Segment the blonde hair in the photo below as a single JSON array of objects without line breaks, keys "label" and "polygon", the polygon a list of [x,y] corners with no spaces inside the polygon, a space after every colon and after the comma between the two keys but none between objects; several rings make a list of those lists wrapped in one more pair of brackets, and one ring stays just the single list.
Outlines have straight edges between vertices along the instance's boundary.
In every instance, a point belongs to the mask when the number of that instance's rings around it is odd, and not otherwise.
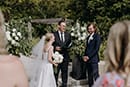
[{"label": "blonde hair", "polygon": [[110,29],[109,35],[108,37],[108,41],[106,49],[104,53],[105,53],[105,56],[107,61],[106,61],[108,65],[107,66],[107,71],[110,72],[115,71],[121,75],[121,76],[125,78],[125,81],[127,85],[128,78],[126,76],[128,75],[129,77],[130,73],[130,21],[121,21],[123,22],[118,22],[113,25]]},{"label": "blonde hair", "polygon": [[0,10],[0,54],[7,54],[8,53],[6,48],[7,44],[7,41],[6,34],[3,28],[4,24],[4,18],[2,12]]},{"label": "blonde hair", "polygon": [[53,35],[52,33],[46,33],[45,38],[45,44],[49,42]]}]

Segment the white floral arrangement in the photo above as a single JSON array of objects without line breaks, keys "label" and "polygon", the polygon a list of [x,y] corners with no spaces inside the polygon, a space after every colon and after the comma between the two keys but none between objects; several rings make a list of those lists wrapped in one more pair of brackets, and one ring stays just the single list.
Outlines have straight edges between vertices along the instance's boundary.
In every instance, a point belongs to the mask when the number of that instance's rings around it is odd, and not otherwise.
[{"label": "white floral arrangement", "polygon": [[6,35],[7,39],[11,45],[19,46],[19,42],[22,38],[22,36],[21,32],[17,31],[19,30],[15,28],[10,28],[10,25],[7,23],[5,23],[6,31]]},{"label": "white floral arrangement", "polygon": [[19,44],[19,42],[22,38],[21,32],[18,32],[16,28],[13,28],[13,29],[9,31],[8,29],[6,32],[7,40],[13,45],[14,45],[18,46]]},{"label": "white floral arrangement", "polygon": [[63,55],[62,55],[58,52],[56,51],[53,55],[53,59],[55,60],[52,60],[56,63],[58,63],[58,64],[63,62]]},{"label": "white floral arrangement", "polygon": [[72,54],[76,55],[74,54],[83,55],[84,51],[83,49],[85,48],[86,38],[88,34],[87,33],[86,25],[85,22],[82,26],[79,22],[78,20],[72,27],[71,30],[72,44],[71,50]]},{"label": "white floral arrangement", "polygon": [[80,22],[76,22],[76,25],[74,26],[72,26],[71,31],[71,36],[75,38],[76,38],[76,40],[80,41],[84,41],[86,38],[86,34],[87,36],[86,32],[87,30],[86,29],[86,25],[82,26],[78,23]]}]

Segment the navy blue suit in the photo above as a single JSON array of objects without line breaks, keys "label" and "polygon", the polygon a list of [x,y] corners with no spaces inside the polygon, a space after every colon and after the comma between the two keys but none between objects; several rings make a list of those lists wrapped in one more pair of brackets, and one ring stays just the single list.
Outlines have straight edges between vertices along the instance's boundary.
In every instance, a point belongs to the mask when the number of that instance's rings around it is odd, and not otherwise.
[{"label": "navy blue suit", "polygon": [[88,79],[89,87],[93,87],[92,86],[94,82],[94,80],[96,80],[99,76],[98,66],[99,58],[98,52],[100,47],[101,39],[99,34],[95,33],[94,34],[92,37],[93,37],[89,42],[88,44],[88,40],[90,36],[87,37],[86,46],[85,52],[84,56],[88,56],[89,58],[90,59],[86,62],[86,66],[88,74]]},{"label": "navy blue suit", "polygon": [[56,83],[58,80],[58,75],[60,70],[61,70],[62,82],[62,87],[67,87],[68,72],[68,68],[69,58],[68,49],[70,45],[71,41],[71,36],[68,32],[64,32],[64,36],[65,40],[64,42],[60,40],[60,36],[58,32],[59,31],[54,32],[55,40],[55,42],[53,43],[54,49],[55,52],[57,50],[55,49],[56,47],[57,46],[61,47],[61,51],[58,52],[61,54],[62,54],[64,58],[62,63],[60,65],[59,63],[57,69],[58,69],[56,74],[55,72]]}]

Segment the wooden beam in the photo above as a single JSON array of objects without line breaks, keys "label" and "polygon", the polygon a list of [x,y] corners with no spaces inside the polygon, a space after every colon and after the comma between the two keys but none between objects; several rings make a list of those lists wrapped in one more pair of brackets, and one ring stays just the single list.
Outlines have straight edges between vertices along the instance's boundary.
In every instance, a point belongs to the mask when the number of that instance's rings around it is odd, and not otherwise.
[{"label": "wooden beam", "polygon": [[[50,24],[55,24],[59,22],[62,18],[50,18],[48,19],[35,19],[31,20],[31,23],[37,23]],[[70,23],[74,21],[70,19],[66,19],[66,23]]]}]

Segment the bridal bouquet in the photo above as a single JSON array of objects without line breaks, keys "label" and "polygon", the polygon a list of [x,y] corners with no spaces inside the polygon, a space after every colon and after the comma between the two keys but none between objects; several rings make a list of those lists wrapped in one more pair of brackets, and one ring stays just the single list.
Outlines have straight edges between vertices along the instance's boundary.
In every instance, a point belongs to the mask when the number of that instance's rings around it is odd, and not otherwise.
[{"label": "bridal bouquet", "polygon": [[63,57],[60,53],[56,51],[53,55],[54,60],[52,60],[56,63],[58,63],[58,64],[63,62]]},{"label": "bridal bouquet", "polygon": [[[63,57],[60,53],[56,51],[53,55],[53,59],[55,59],[53,61],[58,64],[59,64],[63,62]],[[54,72],[57,73],[57,67],[54,67]]]}]

